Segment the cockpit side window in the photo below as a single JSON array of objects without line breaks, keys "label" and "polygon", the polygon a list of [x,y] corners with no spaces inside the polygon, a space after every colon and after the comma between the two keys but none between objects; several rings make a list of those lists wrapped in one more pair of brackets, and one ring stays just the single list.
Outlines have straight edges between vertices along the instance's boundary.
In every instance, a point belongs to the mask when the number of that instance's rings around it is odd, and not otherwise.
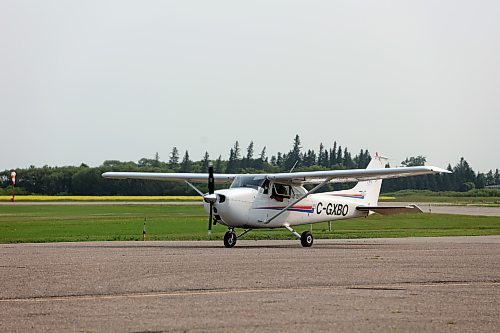
[{"label": "cockpit side window", "polygon": [[290,198],[293,194],[293,190],[291,186],[289,185],[277,183],[273,183],[272,187],[272,191],[271,198],[275,199],[279,201],[283,201],[284,198]]},{"label": "cockpit side window", "polygon": [[263,184],[262,185],[263,190],[263,194],[267,194],[269,193],[269,189],[270,181],[266,178]]}]

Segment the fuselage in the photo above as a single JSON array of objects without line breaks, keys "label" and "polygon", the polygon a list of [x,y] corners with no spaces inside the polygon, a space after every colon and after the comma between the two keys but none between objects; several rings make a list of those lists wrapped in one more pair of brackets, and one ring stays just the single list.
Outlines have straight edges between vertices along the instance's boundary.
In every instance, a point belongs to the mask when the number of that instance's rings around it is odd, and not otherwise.
[{"label": "fuselage", "polygon": [[[290,190],[285,195],[277,196],[275,192],[263,187],[239,187],[215,191],[217,199],[213,206],[214,217],[220,223],[230,227],[245,228],[278,228],[286,225],[290,226],[353,218],[367,216],[366,212],[357,211],[356,207],[362,204],[362,198],[341,196],[337,196],[332,192],[327,193],[311,194],[296,204],[290,207],[280,215],[269,222],[266,222],[290,204],[307,193],[306,189],[300,186],[289,186]],[[205,210],[209,212],[209,204],[205,203]],[[270,184],[271,188],[275,184]]]}]

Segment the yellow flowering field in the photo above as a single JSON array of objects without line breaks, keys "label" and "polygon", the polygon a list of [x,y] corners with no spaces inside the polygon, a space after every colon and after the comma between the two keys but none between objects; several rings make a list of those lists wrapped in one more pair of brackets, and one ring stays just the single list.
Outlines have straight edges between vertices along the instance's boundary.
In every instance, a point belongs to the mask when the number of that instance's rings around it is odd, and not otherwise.
[{"label": "yellow flowering field", "polygon": [[[59,196],[37,195],[15,195],[15,201],[201,201],[201,196]],[[10,201],[11,196],[2,195],[4,196],[0,196],[0,201]]]},{"label": "yellow flowering field", "polygon": [[395,200],[396,198],[392,196],[383,196],[383,195],[379,197],[380,202],[381,201],[384,201]]}]

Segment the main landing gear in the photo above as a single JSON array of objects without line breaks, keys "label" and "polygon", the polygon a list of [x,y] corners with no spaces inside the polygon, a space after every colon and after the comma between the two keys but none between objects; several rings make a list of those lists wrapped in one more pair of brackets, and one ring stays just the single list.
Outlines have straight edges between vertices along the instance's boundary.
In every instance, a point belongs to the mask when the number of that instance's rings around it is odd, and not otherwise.
[{"label": "main landing gear", "polygon": [[311,232],[309,231],[305,231],[301,234],[301,238],[300,238],[302,246],[305,247],[311,247],[313,243],[313,236]]},{"label": "main landing gear", "polygon": [[304,247],[311,247],[313,243],[314,239],[312,233],[309,231],[304,231],[301,235],[299,234],[293,229],[289,226],[285,225],[285,228],[291,232],[301,241],[301,245]]}]

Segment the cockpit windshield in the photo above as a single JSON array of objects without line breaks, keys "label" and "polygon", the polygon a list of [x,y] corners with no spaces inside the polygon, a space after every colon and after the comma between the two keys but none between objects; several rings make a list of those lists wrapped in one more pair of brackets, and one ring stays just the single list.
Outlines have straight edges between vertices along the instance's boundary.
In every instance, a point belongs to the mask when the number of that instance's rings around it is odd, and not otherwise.
[{"label": "cockpit windshield", "polygon": [[257,175],[247,176],[241,175],[243,176],[237,176],[232,183],[230,187],[231,188],[238,188],[245,187],[257,189],[263,185],[266,179],[264,175]]}]

